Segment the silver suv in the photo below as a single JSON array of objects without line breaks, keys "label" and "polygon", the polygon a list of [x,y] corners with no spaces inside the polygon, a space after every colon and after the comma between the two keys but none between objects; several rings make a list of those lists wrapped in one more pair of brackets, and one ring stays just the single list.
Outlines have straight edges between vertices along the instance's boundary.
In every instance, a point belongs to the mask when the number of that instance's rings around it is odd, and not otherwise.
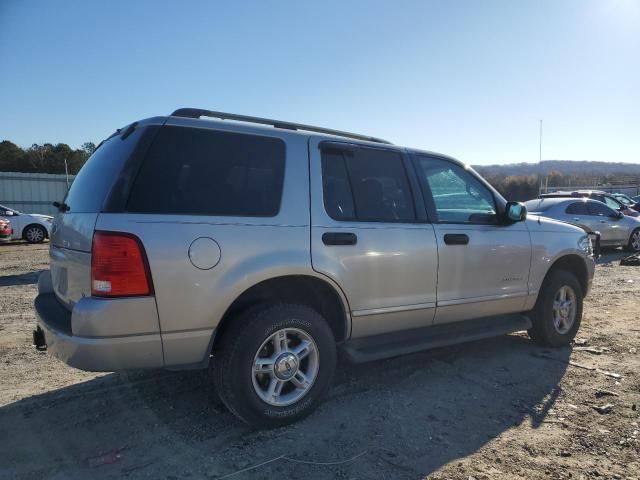
[{"label": "silver suv", "polygon": [[77,176],[54,221],[50,249],[51,268],[39,280],[35,308],[38,320],[33,342],[74,367],[97,372],[146,367],[178,369],[211,367],[219,395],[230,411],[253,426],[272,427],[289,423],[311,413],[331,384],[338,347],[354,362],[368,361],[527,329],[534,341],[554,347],[570,344],[580,325],[583,301],[595,273],[590,238],[578,227],[540,217],[527,218],[523,205],[506,201],[473,170],[447,156],[395,146],[380,139],[299,124],[192,109],[181,109],[168,116],[138,121],[118,131],[102,143]]}]

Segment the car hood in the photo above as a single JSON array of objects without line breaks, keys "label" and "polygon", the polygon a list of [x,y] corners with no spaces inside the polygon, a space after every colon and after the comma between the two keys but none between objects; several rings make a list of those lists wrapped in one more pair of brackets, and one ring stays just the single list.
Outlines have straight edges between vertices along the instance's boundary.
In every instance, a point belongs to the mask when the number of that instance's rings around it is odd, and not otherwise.
[{"label": "car hood", "polygon": [[28,216],[37,218],[42,219],[53,219],[54,217],[49,215],[39,214],[27,214]]},{"label": "car hood", "polygon": [[561,233],[573,233],[584,234],[585,230],[570,223],[554,219],[531,213],[527,215],[526,224],[530,231]]}]

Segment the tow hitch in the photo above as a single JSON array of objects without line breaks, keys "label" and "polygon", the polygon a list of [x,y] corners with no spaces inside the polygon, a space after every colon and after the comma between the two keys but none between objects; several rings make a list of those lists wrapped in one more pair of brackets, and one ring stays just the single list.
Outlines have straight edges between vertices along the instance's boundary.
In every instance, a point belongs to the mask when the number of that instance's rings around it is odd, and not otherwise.
[{"label": "tow hitch", "polygon": [[38,326],[36,330],[33,330],[33,343],[38,351],[45,351],[47,348],[46,341],[44,333],[44,331]]}]

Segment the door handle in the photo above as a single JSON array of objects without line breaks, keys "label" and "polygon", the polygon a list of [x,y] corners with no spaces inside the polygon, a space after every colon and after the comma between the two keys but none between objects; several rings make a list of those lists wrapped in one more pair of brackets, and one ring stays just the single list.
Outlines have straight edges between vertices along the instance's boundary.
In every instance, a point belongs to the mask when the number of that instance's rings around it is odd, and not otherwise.
[{"label": "door handle", "polygon": [[444,240],[445,244],[450,245],[465,245],[469,243],[469,239],[468,235],[464,234],[444,234]]},{"label": "door handle", "polygon": [[580,221],[580,218],[576,217],[574,217],[573,220],[576,221]]},{"label": "door handle", "polygon": [[327,232],[322,235],[322,240],[325,245],[356,245],[357,241],[357,237],[356,234],[348,232]]}]

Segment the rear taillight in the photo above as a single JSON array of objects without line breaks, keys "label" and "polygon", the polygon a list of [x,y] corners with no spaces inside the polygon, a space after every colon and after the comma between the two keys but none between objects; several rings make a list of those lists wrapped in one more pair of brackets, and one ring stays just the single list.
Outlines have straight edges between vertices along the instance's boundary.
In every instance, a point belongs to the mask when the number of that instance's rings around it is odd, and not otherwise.
[{"label": "rear taillight", "polygon": [[93,238],[91,277],[91,292],[92,296],[109,297],[143,296],[152,294],[152,284],[147,259],[142,244],[136,236],[127,233],[96,231]]}]

